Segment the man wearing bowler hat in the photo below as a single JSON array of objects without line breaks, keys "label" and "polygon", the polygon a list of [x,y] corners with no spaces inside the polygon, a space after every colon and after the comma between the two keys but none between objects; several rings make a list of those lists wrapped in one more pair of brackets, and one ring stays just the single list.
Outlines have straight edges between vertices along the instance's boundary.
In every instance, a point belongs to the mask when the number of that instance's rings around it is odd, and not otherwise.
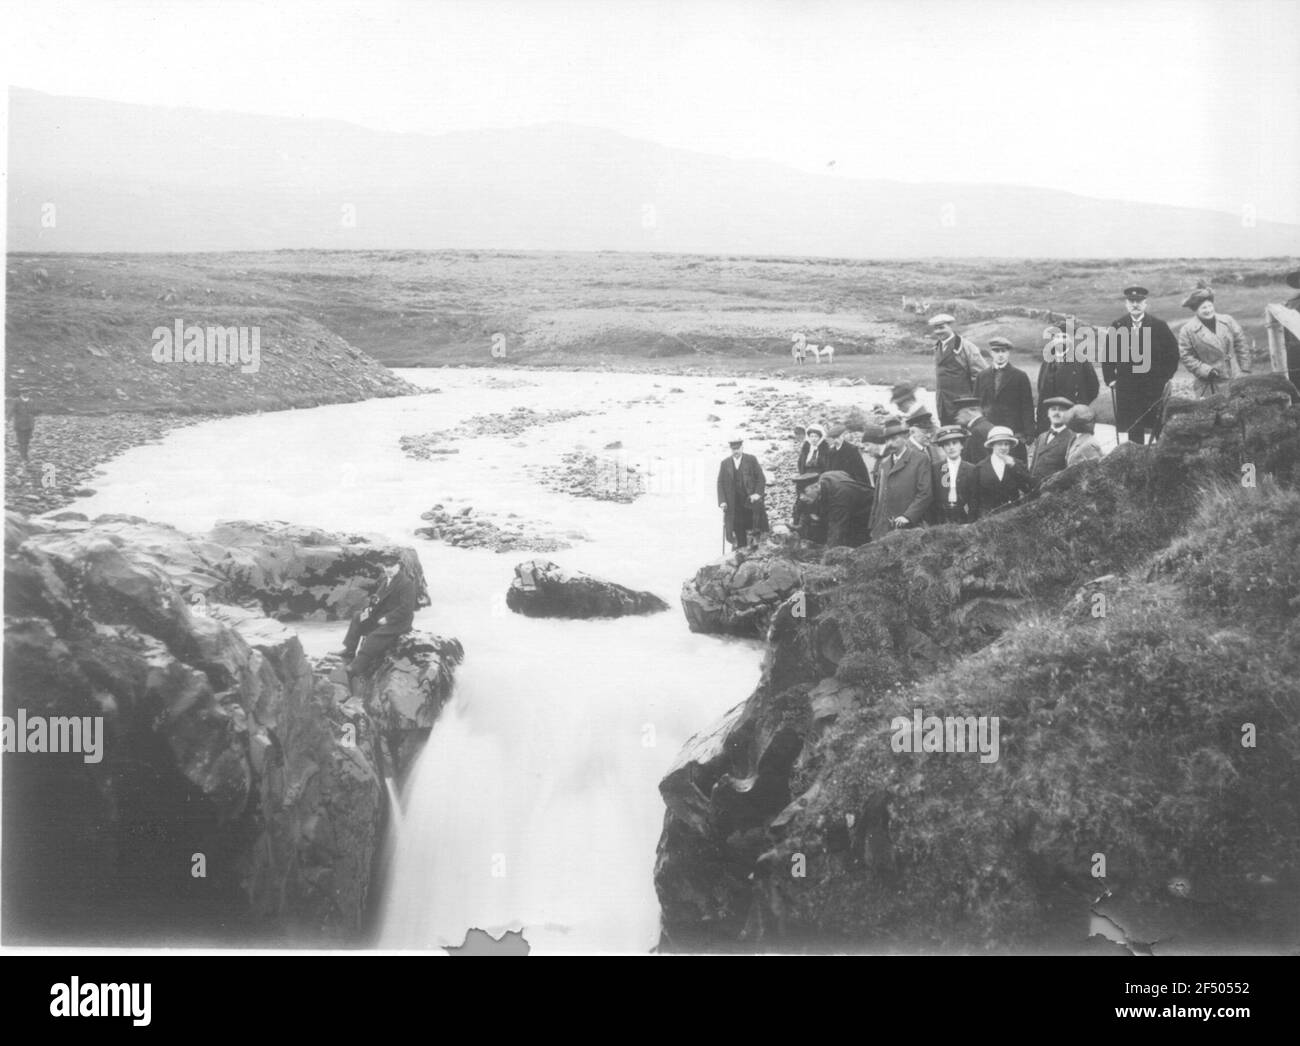
[{"label": "man wearing bowler hat", "polygon": [[956,423],[956,413],[952,402],[958,398],[971,395],[974,391],[976,378],[988,365],[976,344],[956,333],[953,327],[956,318],[943,312],[931,318],[929,324],[936,337],[934,356],[936,375],[936,401],[940,425],[950,425]]},{"label": "man wearing bowler hat", "polygon": [[1033,480],[1040,483],[1049,476],[1066,468],[1069,449],[1074,437],[1073,431],[1066,426],[1067,413],[1074,407],[1074,403],[1066,397],[1052,397],[1045,401],[1049,424],[1048,430],[1040,434],[1034,442],[1030,475]]},{"label": "man wearing bowler hat", "polygon": [[984,442],[994,425],[983,415],[978,397],[959,398],[954,405],[957,412],[958,423],[965,429],[969,436],[962,453],[963,459],[973,464],[977,464],[988,454],[984,447]]},{"label": "man wearing bowler hat", "polygon": [[1158,437],[1161,427],[1165,388],[1181,364],[1177,339],[1166,322],[1147,313],[1148,290],[1138,284],[1124,288],[1126,315],[1111,323],[1102,366],[1102,379],[1114,392],[1113,403],[1118,439],[1142,443]]},{"label": "man wearing bowler hat", "polygon": [[933,499],[933,477],[929,457],[910,444],[908,426],[902,419],[894,418],[887,423],[884,430],[887,446],[876,467],[875,495],[870,518],[870,537],[877,540],[894,530],[917,526],[925,520]]},{"label": "man wearing bowler hat", "polygon": [[754,454],[743,453],[743,439],[738,433],[729,440],[730,454],[721,462],[717,479],[717,491],[719,506],[724,512],[724,531],[734,551],[747,546],[750,541],[768,529],[763,499],[767,480]]}]

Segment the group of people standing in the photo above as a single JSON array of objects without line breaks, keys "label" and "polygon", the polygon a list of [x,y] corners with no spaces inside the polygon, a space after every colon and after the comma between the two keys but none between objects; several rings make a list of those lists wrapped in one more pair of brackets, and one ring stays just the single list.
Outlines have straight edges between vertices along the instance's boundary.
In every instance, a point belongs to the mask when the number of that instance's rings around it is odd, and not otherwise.
[{"label": "group of people standing", "polygon": [[[1122,290],[1126,313],[1102,329],[1077,329],[1072,319],[1048,329],[1037,381],[1010,362],[1014,344],[1002,336],[988,340],[990,363],[974,342],[955,331],[955,317],[943,313],[932,318],[937,418],[917,400],[916,383],[904,382],[892,387],[889,408],[874,406],[875,422],[866,426],[867,452],[846,440],[846,425],[811,421],[801,435],[792,526],[800,536],[822,544],[856,546],[898,529],[947,523],[964,524],[1034,492],[1050,475],[1104,454],[1094,435],[1097,418],[1092,406],[1104,385],[1110,390],[1118,441],[1148,442],[1159,437],[1165,404],[1171,396],[1205,397],[1251,370],[1252,345],[1235,318],[1216,310],[1213,290],[1198,287],[1182,303],[1194,315],[1175,335],[1167,323],[1147,312],[1148,289],[1134,285]],[[720,468],[717,487],[728,539],[738,549],[768,528],[764,500],[766,479],[757,460],[736,436]],[[1099,350],[1101,370],[1074,343],[1081,333],[1104,338]],[[1300,367],[1300,350],[1287,335],[1287,366]],[[1288,284],[1300,290],[1299,270],[1286,276]]]}]

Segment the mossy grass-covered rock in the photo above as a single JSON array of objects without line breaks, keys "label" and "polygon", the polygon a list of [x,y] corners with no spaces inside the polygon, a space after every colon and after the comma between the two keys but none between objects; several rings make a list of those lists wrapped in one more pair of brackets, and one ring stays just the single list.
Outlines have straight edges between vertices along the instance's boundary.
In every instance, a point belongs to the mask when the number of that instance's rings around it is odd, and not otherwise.
[{"label": "mossy grass-covered rock", "polygon": [[[901,532],[872,545],[825,555],[839,580],[793,615],[794,595],[773,614],[763,678],[754,694],[719,726],[694,741],[661,785],[668,811],[655,869],[667,947],[881,950],[1084,950],[1094,918],[1121,927],[1132,950],[1212,950],[1229,941],[1264,950],[1293,949],[1300,940],[1300,769],[1294,759],[1300,736],[1300,412],[1286,383],[1266,376],[1234,383],[1227,395],[1173,407],[1163,440],[1151,448],[1123,446],[1106,459],[1061,472],[1036,499],[968,526]],[[999,724],[997,759],[973,751],[900,751],[917,713]]]}]

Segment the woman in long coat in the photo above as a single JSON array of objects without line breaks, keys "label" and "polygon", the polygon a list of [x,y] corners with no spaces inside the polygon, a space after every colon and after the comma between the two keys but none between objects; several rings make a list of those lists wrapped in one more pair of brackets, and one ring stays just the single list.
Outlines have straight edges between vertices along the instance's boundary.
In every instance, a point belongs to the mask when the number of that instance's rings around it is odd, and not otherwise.
[{"label": "woman in long coat", "polygon": [[1182,365],[1171,386],[1170,395],[1203,398],[1221,391],[1229,381],[1251,371],[1251,346],[1240,325],[1229,315],[1216,312],[1213,291],[1200,288],[1187,297],[1182,306],[1194,310],[1195,315],[1178,331],[1179,353]]},{"label": "woman in long coat", "polygon": [[797,472],[801,474],[807,472],[824,472],[829,468],[830,450],[824,439],[825,433],[825,424],[821,422],[814,422],[809,424],[806,430],[806,437],[801,446],[799,451]]},{"label": "woman in long coat", "polygon": [[985,444],[992,452],[977,466],[978,500],[981,515],[1020,498],[1034,490],[1036,485],[1027,468],[1011,455],[1018,440],[1008,427],[996,426],[990,432]]}]

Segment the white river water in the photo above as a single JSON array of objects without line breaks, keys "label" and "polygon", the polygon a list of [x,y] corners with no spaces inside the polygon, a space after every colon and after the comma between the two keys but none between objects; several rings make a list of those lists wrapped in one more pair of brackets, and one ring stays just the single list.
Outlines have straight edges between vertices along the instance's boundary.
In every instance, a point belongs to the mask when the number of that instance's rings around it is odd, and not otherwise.
[{"label": "white river water", "polygon": [[[651,873],[664,810],[656,786],[684,742],[750,693],[759,676],[762,650],[757,642],[693,635],[677,601],[682,581],[723,552],[714,481],[729,429],[746,421],[738,396],[759,381],[741,378],[735,387],[717,387],[720,379],[581,372],[493,370],[403,371],[414,383],[443,389],[439,394],[226,418],[171,432],[161,444],[134,448],[105,466],[94,495],[69,507],[91,515],[122,511],[201,532],[223,518],[280,520],[375,534],[418,549],[434,604],[416,615],[415,628],[458,637],[467,650],[452,697],[406,785],[379,947],[422,949],[461,944],[468,929],[522,929],[534,950],[645,952],[658,940],[658,909]],[[459,549],[413,536],[422,512],[436,503],[492,514],[516,513],[548,530],[582,529],[590,539],[545,557],[662,596],[672,609],[649,617],[585,622],[528,619],[506,611],[503,598],[516,564],[532,554]],[[649,493],[629,505],[578,499],[549,491],[524,474],[525,462],[551,463],[580,443],[597,453],[612,440],[621,440],[627,460],[650,465]],[[520,436],[463,441],[458,454],[421,462],[400,451],[398,437],[449,427],[475,414],[503,412],[515,407],[589,409],[603,413],[534,428]],[[299,625],[309,655],[339,647],[343,625]],[[868,389],[818,389],[831,401],[864,402]],[[629,404],[654,392],[663,402]],[[767,442],[749,442],[761,459]]]}]

